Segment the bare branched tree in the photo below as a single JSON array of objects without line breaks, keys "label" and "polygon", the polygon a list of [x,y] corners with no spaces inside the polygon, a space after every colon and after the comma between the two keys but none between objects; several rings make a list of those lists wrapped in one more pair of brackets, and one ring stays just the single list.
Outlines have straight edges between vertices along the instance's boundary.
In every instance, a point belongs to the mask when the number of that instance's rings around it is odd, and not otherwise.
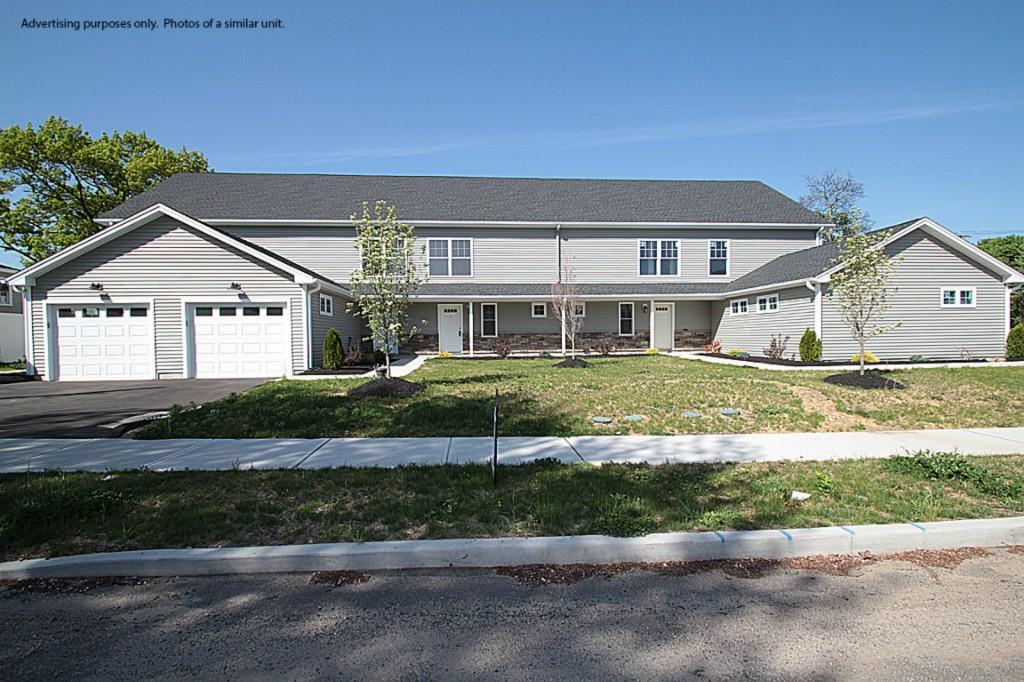
[{"label": "bare branched tree", "polygon": [[837,241],[861,229],[871,227],[871,221],[862,210],[857,215],[859,221],[855,220],[855,212],[859,211],[857,204],[865,196],[863,184],[858,181],[850,174],[831,169],[817,177],[804,176],[807,186],[807,193],[800,198],[800,203],[807,208],[820,214],[823,218],[834,226],[823,231],[823,237],[828,241]]},{"label": "bare branched tree", "polygon": [[555,315],[562,325],[567,341],[570,345],[572,358],[576,357],[576,343],[577,337],[583,326],[585,317],[582,302],[576,284],[574,271],[570,264],[563,264],[560,280],[552,284],[551,291],[551,304]]}]

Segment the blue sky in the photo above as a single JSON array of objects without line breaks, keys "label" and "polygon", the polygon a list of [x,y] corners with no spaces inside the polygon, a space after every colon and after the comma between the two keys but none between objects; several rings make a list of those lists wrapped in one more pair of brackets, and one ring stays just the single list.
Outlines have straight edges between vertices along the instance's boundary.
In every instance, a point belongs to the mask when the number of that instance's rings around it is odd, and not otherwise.
[{"label": "blue sky", "polygon": [[[868,189],[864,206],[880,226],[923,214],[974,238],[1024,231],[1020,189],[1024,184],[1024,78],[1018,28],[1024,24],[1024,2],[905,2],[375,2],[356,5],[316,2],[57,2],[10,0],[0,11],[6,67],[0,75],[0,125],[23,124],[57,113],[92,130],[143,129],[163,145],[200,150],[219,171],[255,171],[580,177],[760,179],[796,198],[804,189],[803,176],[834,168],[853,173]],[[20,29],[21,18],[245,18],[282,18],[283,31],[36,31]],[[15,256],[0,252],[0,262],[16,262]]]}]

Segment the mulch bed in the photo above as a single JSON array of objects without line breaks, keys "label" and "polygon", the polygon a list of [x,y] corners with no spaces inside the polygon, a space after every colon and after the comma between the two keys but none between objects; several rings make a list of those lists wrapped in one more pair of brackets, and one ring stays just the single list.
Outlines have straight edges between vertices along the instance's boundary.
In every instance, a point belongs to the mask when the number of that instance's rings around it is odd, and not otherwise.
[{"label": "mulch bed", "polygon": [[409,397],[423,390],[425,386],[421,384],[410,382],[400,378],[382,378],[370,381],[352,389],[348,392],[348,396],[401,397]]},{"label": "mulch bed", "polygon": [[[775,365],[809,367],[824,367],[853,365],[857,363],[846,360],[836,361],[821,361],[805,362],[800,360],[779,358],[775,359],[762,356],[751,355],[743,359],[744,361]],[[986,359],[972,359],[966,360],[949,358],[951,359],[932,359],[915,361],[907,360],[881,360],[880,364],[893,365],[948,364],[953,362],[960,363],[987,363]],[[705,353],[700,354],[706,356],[734,360],[738,360],[726,353]]]},{"label": "mulch bed", "polygon": [[825,382],[830,384],[857,388],[895,390],[905,389],[905,385],[888,377],[877,371],[867,371],[862,375],[857,371],[833,375],[824,378]]},{"label": "mulch bed", "polygon": [[949,550],[915,550],[877,555],[872,553],[820,555],[779,559],[755,558],[721,559],[680,562],[627,562],[601,565],[585,564],[504,566],[496,569],[496,574],[511,577],[521,583],[533,586],[575,583],[593,577],[611,578],[616,575],[636,571],[646,571],[667,576],[685,576],[719,570],[732,578],[759,579],[772,570],[810,570],[837,576],[851,576],[857,569],[883,561],[906,561],[927,569],[939,568],[952,570],[968,559],[989,555],[988,551],[981,548],[969,547]]},{"label": "mulch bed", "polygon": [[17,372],[10,372],[0,373],[0,384],[8,384],[25,382],[37,380],[37,377],[27,375],[22,370]]},{"label": "mulch bed", "polygon": [[309,583],[314,585],[318,584],[334,586],[355,585],[365,583],[370,580],[370,576],[366,574],[348,570],[335,570],[331,571],[319,571],[314,573],[311,577]]},{"label": "mulch bed", "polygon": [[55,578],[4,580],[0,580],[0,587],[18,593],[49,593],[80,594],[99,588],[117,586],[140,586],[149,583],[146,579],[135,577],[108,576],[106,577],[74,578]]},{"label": "mulch bed", "polygon": [[585,368],[591,366],[591,364],[578,358],[568,358],[555,364],[554,367],[565,368]]},{"label": "mulch bed", "polygon": [[374,369],[372,365],[354,365],[337,369],[315,368],[304,371],[299,374],[303,375],[343,376],[363,374]]}]

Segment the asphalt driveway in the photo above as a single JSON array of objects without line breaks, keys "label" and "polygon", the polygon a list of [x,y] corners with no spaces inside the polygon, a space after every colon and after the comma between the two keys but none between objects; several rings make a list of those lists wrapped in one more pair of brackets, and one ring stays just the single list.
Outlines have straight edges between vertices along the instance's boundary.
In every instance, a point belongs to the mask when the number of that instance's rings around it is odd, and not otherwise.
[{"label": "asphalt driveway", "polygon": [[30,381],[0,384],[0,437],[94,438],[119,436],[122,430],[101,427],[129,417],[168,409],[174,405],[200,404],[241,392],[266,382],[269,379],[208,379],[202,380],[126,381],[92,382],[50,382]]}]

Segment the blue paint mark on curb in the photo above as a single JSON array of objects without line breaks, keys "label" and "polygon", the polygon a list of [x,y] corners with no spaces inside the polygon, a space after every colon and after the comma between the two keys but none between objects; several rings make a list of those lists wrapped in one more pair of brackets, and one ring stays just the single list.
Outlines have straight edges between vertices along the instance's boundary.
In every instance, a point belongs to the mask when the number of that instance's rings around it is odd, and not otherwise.
[{"label": "blue paint mark on curb", "polygon": [[842,526],[839,528],[852,536],[856,535],[854,531],[844,526]]},{"label": "blue paint mark on curb", "polygon": [[722,543],[725,543],[726,540],[724,536],[719,532],[714,530],[714,534],[719,538]]},{"label": "blue paint mark on curb", "polygon": [[914,522],[910,522],[912,523],[908,524],[914,527],[923,532],[927,532],[927,529],[919,524]]},{"label": "blue paint mark on curb", "polygon": [[781,530],[780,528],[779,532],[784,535],[787,539],[787,540],[792,541],[793,539],[792,535],[787,531],[785,530]]}]

